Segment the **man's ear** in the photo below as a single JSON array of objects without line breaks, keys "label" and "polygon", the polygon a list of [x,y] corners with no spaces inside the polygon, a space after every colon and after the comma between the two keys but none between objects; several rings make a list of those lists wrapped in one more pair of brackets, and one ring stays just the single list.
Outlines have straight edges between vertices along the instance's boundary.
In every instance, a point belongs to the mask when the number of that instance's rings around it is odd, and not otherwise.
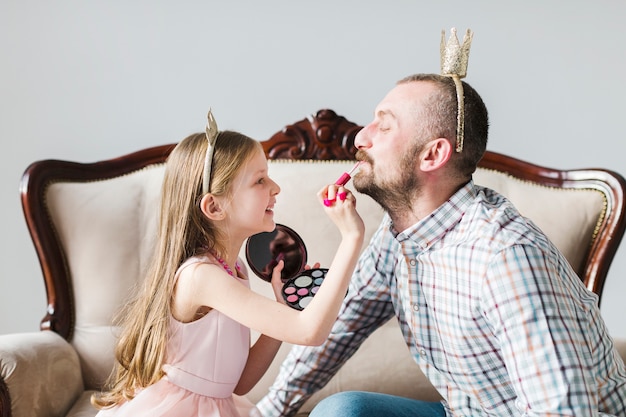
[{"label": "man's ear", "polygon": [[220,202],[216,197],[209,193],[206,193],[202,198],[200,202],[200,208],[207,217],[212,220],[221,220],[225,218],[225,212]]},{"label": "man's ear", "polygon": [[444,138],[437,138],[426,143],[424,148],[421,153],[420,164],[420,169],[425,172],[429,171],[433,171],[444,166],[450,158],[454,150],[450,141]]}]

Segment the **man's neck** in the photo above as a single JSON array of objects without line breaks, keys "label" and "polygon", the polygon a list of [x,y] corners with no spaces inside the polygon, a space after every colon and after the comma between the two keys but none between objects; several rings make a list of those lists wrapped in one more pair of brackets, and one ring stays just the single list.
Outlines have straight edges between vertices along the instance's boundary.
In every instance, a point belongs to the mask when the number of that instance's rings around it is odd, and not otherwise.
[{"label": "man's neck", "polygon": [[388,211],[389,215],[397,232],[401,232],[414,225],[435,211],[448,200],[459,188],[454,189],[440,189],[428,190],[422,189],[418,196],[411,199],[411,204],[408,206]]}]

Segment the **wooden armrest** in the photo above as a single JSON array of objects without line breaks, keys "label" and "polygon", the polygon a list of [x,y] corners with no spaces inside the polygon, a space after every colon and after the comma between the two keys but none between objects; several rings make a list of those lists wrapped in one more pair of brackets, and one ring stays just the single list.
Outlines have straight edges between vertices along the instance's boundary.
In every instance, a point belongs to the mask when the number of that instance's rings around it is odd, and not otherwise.
[{"label": "wooden armrest", "polygon": [[71,407],[76,399],[84,390],[79,359],[73,347],[59,335],[51,331],[0,335],[0,417],[36,417],[54,415],[64,415]]}]

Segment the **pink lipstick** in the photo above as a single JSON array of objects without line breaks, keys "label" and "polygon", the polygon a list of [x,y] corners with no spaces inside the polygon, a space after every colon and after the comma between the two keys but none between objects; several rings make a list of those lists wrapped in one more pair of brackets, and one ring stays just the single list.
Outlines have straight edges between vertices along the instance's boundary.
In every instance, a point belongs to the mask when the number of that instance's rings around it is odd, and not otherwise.
[{"label": "pink lipstick", "polygon": [[361,163],[361,161],[357,161],[350,171],[346,172],[343,173],[340,177],[335,183],[335,185],[342,186],[346,185],[348,181],[353,177],[350,176],[354,173]]}]

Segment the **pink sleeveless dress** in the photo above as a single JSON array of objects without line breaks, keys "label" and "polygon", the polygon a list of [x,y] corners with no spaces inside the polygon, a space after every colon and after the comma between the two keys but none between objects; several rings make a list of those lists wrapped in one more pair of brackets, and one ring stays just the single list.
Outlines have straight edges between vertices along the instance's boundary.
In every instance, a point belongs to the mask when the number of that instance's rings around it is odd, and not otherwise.
[{"label": "pink sleeveless dress", "polygon": [[[166,374],[160,381],[142,390],[130,401],[109,409],[99,411],[96,417],[134,417],[145,416],[156,417],[160,416],[183,417],[240,417],[247,416],[253,411],[253,405],[243,397],[233,396],[233,392],[239,380],[248,356],[250,343],[250,329],[244,326],[213,309],[203,317],[190,323],[182,323],[170,317],[170,334],[167,349],[167,358],[163,370]],[[201,262],[214,263],[208,257],[195,257],[187,260],[177,271],[177,278],[184,267]],[[248,280],[236,277],[238,281],[249,287]]]}]

